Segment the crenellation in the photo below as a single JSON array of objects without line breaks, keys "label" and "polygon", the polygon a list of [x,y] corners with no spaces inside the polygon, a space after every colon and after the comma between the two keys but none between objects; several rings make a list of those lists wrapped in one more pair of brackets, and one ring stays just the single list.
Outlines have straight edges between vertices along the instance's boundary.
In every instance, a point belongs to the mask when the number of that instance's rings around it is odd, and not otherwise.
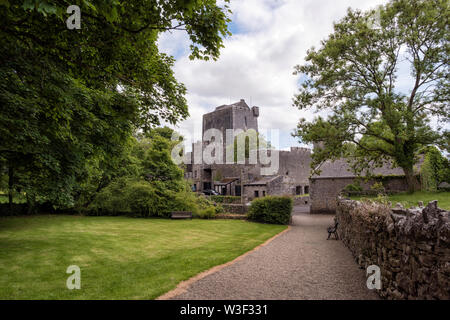
[{"label": "crenellation", "polygon": [[[226,145],[228,144],[226,132],[228,128],[239,132],[251,130],[258,132],[258,119],[260,115],[260,110],[258,106],[249,107],[243,98],[240,101],[229,105],[223,105],[216,107],[213,111],[203,115],[203,134],[208,130],[213,128],[221,131],[224,139],[223,164],[205,165],[201,160],[194,163],[194,154],[198,160],[198,152],[202,152],[209,141],[196,142],[196,151],[191,154],[192,165],[186,168],[190,170],[185,175],[192,181],[194,191],[201,191],[207,189],[215,189],[222,194],[231,195],[243,195],[249,200],[257,197],[274,194],[281,195],[291,195],[302,194],[309,190],[309,180],[311,156],[311,149],[299,147],[291,147],[289,151],[278,151],[279,160],[278,169],[274,174],[268,177],[261,174],[261,170],[267,167],[258,163],[250,164],[247,158],[246,164],[226,163]],[[243,179],[244,190],[241,190],[241,175]],[[269,151],[267,156],[272,156],[273,152]],[[250,151],[251,155],[257,151]]]}]

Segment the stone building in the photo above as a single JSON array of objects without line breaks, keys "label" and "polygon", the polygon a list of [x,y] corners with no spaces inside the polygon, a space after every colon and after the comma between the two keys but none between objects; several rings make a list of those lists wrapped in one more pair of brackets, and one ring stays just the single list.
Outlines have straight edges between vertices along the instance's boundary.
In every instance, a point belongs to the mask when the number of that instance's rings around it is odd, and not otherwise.
[{"label": "stone building", "polygon": [[[336,201],[337,197],[347,185],[358,182],[364,191],[370,190],[372,185],[377,181],[381,181],[386,192],[390,193],[403,192],[408,190],[407,182],[404,176],[404,171],[400,168],[392,168],[390,164],[386,163],[381,167],[370,168],[369,165],[367,172],[363,175],[371,174],[374,178],[367,181],[356,175],[350,168],[346,159],[338,159],[334,161],[328,160],[322,164],[319,175],[312,175],[310,179],[310,201],[311,205],[310,210],[311,213],[334,213],[336,209]],[[419,159],[415,169],[417,174],[423,161],[423,157]]]},{"label": "stone building", "polygon": [[[227,137],[227,129],[239,130],[246,132],[253,130],[258,134],[258,127],[259,107],[254,106],[250,108],[242,98],[240,101],[232,104],[219,106],[213,111],[203,115],[203,140],[193,144],[191,152],[187,154],[185,177],[191,181],[193,190],[198,191],[213,189],[223,195],[244,196],[248,200],[269,195],[291,195],[308,193],[311,155],[310,149],[293,147],[288,151],[268,150],[267,155],[279,156],[278,167],[276,171],[269,175],[262,174],[262,169],[268,166],[261,164],[259,156],[255,154],[256,163],[252,163],[249,159],[245,159],[245,163],[226,162],[226,150],[230,143],[234,142],[234,137]],[[202,157],[203,152],[211,142],[204,134],[210,129],[217,129],[223,134],[223,162],[207,164]]]}]

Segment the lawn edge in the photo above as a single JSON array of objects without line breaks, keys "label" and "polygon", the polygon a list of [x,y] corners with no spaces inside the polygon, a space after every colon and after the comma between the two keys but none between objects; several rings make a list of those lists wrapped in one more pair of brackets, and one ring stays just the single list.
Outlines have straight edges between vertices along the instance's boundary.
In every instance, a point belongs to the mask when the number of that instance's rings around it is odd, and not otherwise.
[{"label": "lawn edge", "polygon": [[289,224],[286,229],[278,233],[257,246],[232,260],[220,265],[215,266],[200,273],[186,280],[182,281],[173,289],[163,294],[154,300],[168,300],[173,298],[187,291],[188,288],[194,283],[204,278],[209,275],[219,271],[224,268],[233,264],[241,260],[251,253],[255,251],[268,244],[276,238],[287,232],[292,228]]}]

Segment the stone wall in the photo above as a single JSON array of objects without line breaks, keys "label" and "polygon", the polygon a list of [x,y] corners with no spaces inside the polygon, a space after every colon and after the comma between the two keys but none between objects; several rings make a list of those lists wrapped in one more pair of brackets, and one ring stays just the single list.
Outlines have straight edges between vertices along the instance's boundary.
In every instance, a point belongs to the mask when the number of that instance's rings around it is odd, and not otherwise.
[{"label": "stone wall", "polygon": [[449,212],[438,208],[437,201],[431,202],[425,207],[406,209],[398,205],[392,210],[389,205],[379,203],[354,201],[339,198],[337,203],[336,218],[339,223],[338,232],[345,245],[349,248],[359,265],[365,269],[370,265],[376,265],[380,267],[382,288],[378,291],[381,297],[391,299],[450,299],[450,229]]},{"label": "stone wall", "polygon": [[245,195],[247,200],[250,201],[251,201],[256,198],[255,195],[255,191],[259,192],[258,193],[258,197],[263,197],[269,195],[267,192],[267,186],[265,185],[246,185],[244,191],[245,189]]},{"label": "stone wall", "polygon": [[[311,213],[334,213],[336,209],[336,199],[338,196],[347,185],[355,183],[356,179],[353,177],[339,177],[335,178],[314,178],[310,179]],[[407,191],[407,184],[405,178],[401,177],[385,177],[382,181],[385,191],[394,193]],[[375,181],[373,180],[366,182],[360,180],[360,184],[363,190],[370,190]]]},{"label": "stone wall", "polygon": [[298,205],[308,205],[310,204],[310,200],[309,196],[304,196],[302,197],[294,197],[293,205],[295,206]]},{"label": "stone wall", "polygon": [[307,148],[291,147],[289,151],[279,151],[279,164],[278,175],[284,176],[284,190],[282,194],[296,195],[296,187],[300,187],[302,191],[301,194],[304,194],[305,186],[309,186],[310,167],[311,157],[311,150]]},{"label": "stone wall", "polygon": [[249,207],[243,204],[221,204],[227,214],[228,213],[243,214],[247,213]]}]

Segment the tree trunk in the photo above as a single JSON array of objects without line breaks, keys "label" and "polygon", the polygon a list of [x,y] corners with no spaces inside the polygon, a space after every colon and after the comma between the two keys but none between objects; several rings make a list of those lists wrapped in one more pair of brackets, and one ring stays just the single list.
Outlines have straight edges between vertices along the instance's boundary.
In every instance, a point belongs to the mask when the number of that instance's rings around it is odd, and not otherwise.
[{"label": "tree trunk", "polygon": [[13,202],[13,190],[14,180],[13,182],[14,177],[14,173],[12,165],[10,164],[8,168],[8,197],[10,214],[12,214],[13,208],[12,210]]},{"label": "tree trunk", "polygon": [[403,172],[404,171],[407,184],[408,188],[408,192],[413,193],[413,192],[418,190],[418,187],[419,183],[415,175],[414,176],[414,171],[412,167],[406,167],[408,168],[403,168]]},{"label": "tree trunk", "polygon": [[35,200],[35,196],[30,194],[29,192],[26,192],[27,207],[27,214],[32,214],[34,209]]}]

